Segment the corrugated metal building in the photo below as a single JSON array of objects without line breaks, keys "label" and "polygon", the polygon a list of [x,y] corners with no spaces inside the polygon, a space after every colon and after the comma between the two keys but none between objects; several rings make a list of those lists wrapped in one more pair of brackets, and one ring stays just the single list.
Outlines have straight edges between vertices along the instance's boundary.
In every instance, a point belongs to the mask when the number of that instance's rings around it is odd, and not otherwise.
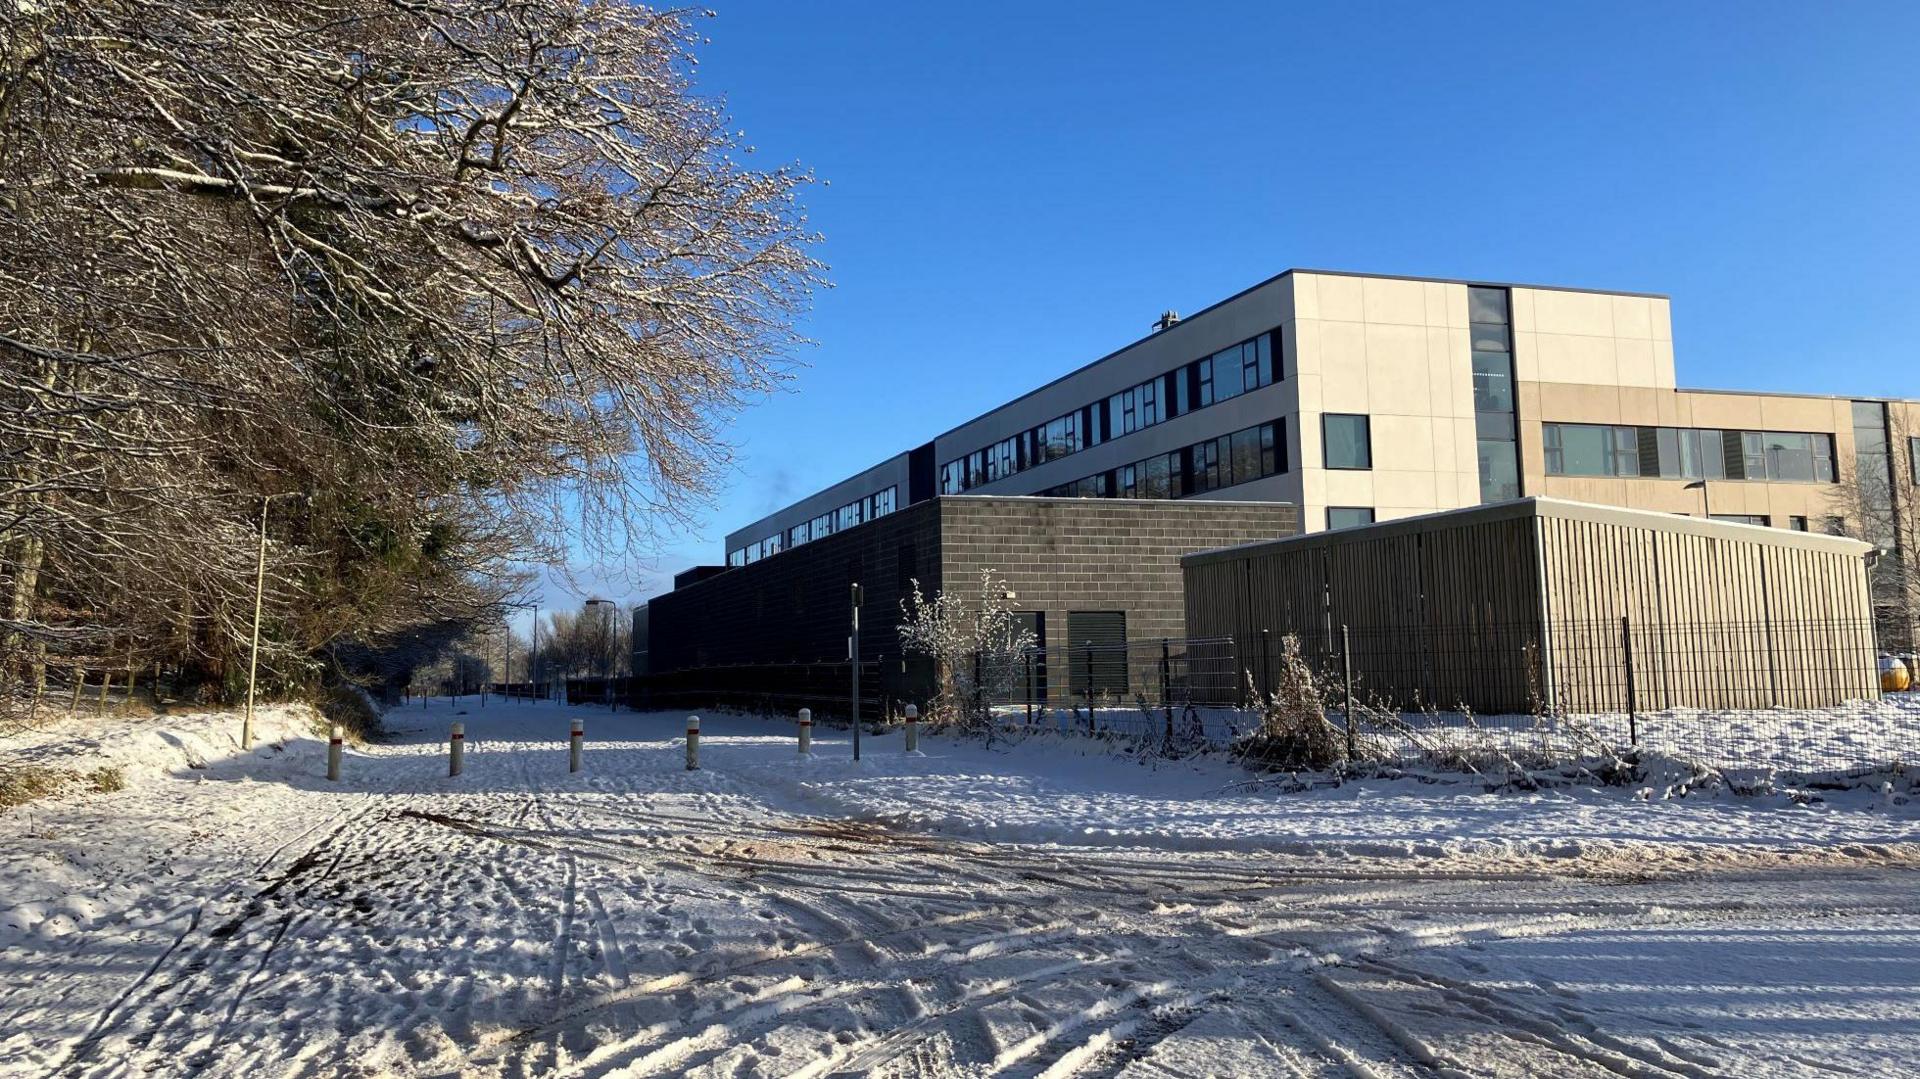
[{"label": "corrugated metal building", "polygon": [[1867,562],[1869,545],[1851,539],[1541,498],[1531,498],[1194,554],[1182,558],[1188,637],[1232,637],[1256,658],[1285,634],[1297,635],[1308,658],[1329,671],[1349,664],[1367,693],[1402,704],[1516,713],[1549,703],[1569,713],[1673,708],[1813,707],[1878,696]]}]

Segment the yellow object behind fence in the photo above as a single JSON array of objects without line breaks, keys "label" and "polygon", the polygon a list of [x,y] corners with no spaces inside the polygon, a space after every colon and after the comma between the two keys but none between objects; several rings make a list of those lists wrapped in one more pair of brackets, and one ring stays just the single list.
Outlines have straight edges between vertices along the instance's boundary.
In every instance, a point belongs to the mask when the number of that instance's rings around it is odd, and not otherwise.
[{"label": "yellow object behind fence", "polygon": [[1897,692],[1909,690],[1912,685],[1912,674],[1904,662],[1896,657],[1883,657],[1880,661],[1880,679],[1883,692]]}]

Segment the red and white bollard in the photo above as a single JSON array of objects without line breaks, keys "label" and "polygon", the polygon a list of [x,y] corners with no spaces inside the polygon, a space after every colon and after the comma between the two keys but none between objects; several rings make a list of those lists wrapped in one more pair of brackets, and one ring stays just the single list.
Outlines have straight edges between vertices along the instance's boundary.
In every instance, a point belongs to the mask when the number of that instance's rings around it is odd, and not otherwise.
[{"label": "red and white bollard", "polygon": [[698,758],[700,731],[700,722],[699,717],[690,715],[687,720],[686,741],[686,769],[690,771],[699,769]]},{"label": "red and white bollard", "polygon": [[343,739],[343,728],[339,725],[333,725],[330,730],[327,760],[327,780],[336,781],[340,780]]},{"label": "red and white bollard", "polygon": [[905,726],[905,751],[907,755],[924,756],[918,748],[919,716],[917,706],[908,703],[904,708]]},{"label": "red and white bollard", "polygon": [[811,709],[803,708],[798,711],[798,755],[805,758],[811,758],[812,725],[813,723]]},{"label": "red and white bollard", "polygon": [[580,719],[572,719],[569,738],[569,773],[576,773],[582,770],[584,733],[584,721]]},{"label": "red and white bollard", "polygon": [[463,767],[464,743],[464,724],[460,722],[454,722],[451,727],[449,746],[449,777],[456,777],[461,775]]}]

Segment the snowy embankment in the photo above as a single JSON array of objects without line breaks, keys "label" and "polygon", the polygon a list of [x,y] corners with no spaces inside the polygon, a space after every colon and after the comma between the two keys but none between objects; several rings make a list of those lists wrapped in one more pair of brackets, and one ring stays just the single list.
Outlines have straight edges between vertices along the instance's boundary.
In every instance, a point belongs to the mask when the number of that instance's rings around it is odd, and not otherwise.
[{"label": "snowy embankment", "polygon": [[[320,716],[309,705],[268,705],[255,710],[255,744],[251,753],[240,749],[242,714],[230,710],[134,716],[59,713],[0,738],[0,771],[28,771],[47,778],[50,796],[0,812],[0,821],[11,815],[14,827],[43,836],[52,833],[52,821],[71,818],[78,807],[124,806],[139,816],[141,804],[154,797],[193,797],[175,782],[200,783],[208,779],[267,782],[306,770],[325,745],[317,733]],[[92,861],[119,837],[113,828],[96,828],[56,855],[15,843],[0,855],[0,945],[29,934],[52,939],[121,912],[144,896],[144,889],[128,888],[93,870]],[[106,785],[90,778],[110,773]]]},{"label": "snowy embankment", "polygon": [[88,772],[103,768],[116,769],[126,781],[145,780],[231,764],[250,769],[266,767],[284,755],[292,742],[320,740],[320,716],[309,705],[291,704],[255,708],[255,747],[250,755],[240,748],[243,715],[238,711],[198,711],[156,715],[96,715],[86,706],[76,715],[50,711],[45,719],[0,737],[0,767],[44,768],[72,772]]}]

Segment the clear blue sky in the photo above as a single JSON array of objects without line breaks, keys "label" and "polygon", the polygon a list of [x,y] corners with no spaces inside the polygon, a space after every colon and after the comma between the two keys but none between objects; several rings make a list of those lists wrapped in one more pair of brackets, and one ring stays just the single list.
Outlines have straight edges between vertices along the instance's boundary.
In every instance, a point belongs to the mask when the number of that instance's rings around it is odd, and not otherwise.
[{"label": "clear blue sky", "polygon": [[721,98],[764,162],[799,161],[829,183],[806,194],[832,282],[802,329],[816,342],[788,392],[746,411],[734,426],[741,461],[702,528],[659,554],[657,575],[606,582],[607,594],[642,600],[686,564],[721,561],[723,534],[1143,335],[1163,308],[1192,312],[1292,265],[1669,293],[1682,386],[1920,396],[1920,4],[1226,4],[942,5],[715,1],[698,87]]}]

